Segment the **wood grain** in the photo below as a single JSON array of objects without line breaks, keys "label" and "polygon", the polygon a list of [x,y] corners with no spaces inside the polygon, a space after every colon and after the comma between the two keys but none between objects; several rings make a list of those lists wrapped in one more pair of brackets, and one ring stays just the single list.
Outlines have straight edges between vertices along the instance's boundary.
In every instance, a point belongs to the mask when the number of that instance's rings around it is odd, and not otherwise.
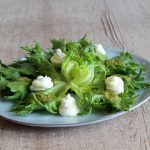
[{"label": "wood grain", "polygon": [[[39,40],[45,48],[48,47],[48,43],[51,38],[57,38],[64,37],[73,39],[77,39],[87,33],[90,39],[95,41],[97,43],[101,43],[106,47],[112,47],[132,50],[136,53],[150,60],[150,49],[149,51],[150,43],[149,41],[150,37],[150,10],[149,12],[150,4],[149,0],[93,0],[40,0],[0,0],[0,58],[7,63],[11,62],[18,58],[23,56],[25,54],[20,51],[19,46],[27,44],[35,40]],[[71,128],[51,128],[49,129],[28,127],[15,124],[0,118],[0,150],[60,150],[139,150],[150,150],[150,102],[147,102],[146,104],[134,111],[113,120],[93,125]]]}]

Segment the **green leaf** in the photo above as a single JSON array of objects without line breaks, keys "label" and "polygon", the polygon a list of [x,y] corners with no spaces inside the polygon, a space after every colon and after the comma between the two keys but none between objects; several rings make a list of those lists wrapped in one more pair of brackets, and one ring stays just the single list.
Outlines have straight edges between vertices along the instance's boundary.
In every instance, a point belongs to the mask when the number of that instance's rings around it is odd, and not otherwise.
[{"label": "green leaf", "polygon": [[72,80],[72,78],[71,73],[74,68],[74,67],[78,65],[77,62],[68,60],[67,60],[62,64],[61,71],[62,73],[68,82]]},{"label": "green leaf", "polygon": [[20,103],[14,106],[13,111],[17,113],[19,115],[25,115],[32,112],[36,110],[42,109],[46,110],[51,113],[54,114],[58,113],[58,106],[59,108],[61,98],[65,96],[68,90],[68,85],[67,87],[66,83],[60,81],[56,81],[55,80],[54,85],[52,88],[42,91],[37,92],[33,92],[30,94],[28,96],[24,101],[23,103]]},{"label": "green leaf", "polygon": [[51,95],[55,96],[59,96],[57,95],[61,96],[65,96],[65,95],[67,92],[69,88],[69,86],[64,82],[60,81],[56,81],[55,80],[54,85],[52,88],[44,90],[44,91],[35,92],[35,93],[39,98],[44,100],[44,98],[46,102],[47,100],[45,99],[50,99],[46,96],[53,96]]},{"label": "green leaf", "polygon": [[47,92],[40,91],[42,92],[33,92],[27,97],[23,103],[20,103],[14,106],[12,110],[14,112],[19,115],[28,115],[26,114],[31,113],[36,110],[46,110],[51,113],[54,114],[58,113],[58,108],[60,103],[60,99],[56,98],[56,96],[55,96],[51,93],[49,91],[49,94],[47,90]]},{"label": "green leaf", "polygon": [[89,114],[93,111],[95,110],[99,110],[99,112],[102,106],[103,95],[96,94],[91,92],[87,93],[85,93],[82,98],[81,97],[79,103],[80,109],[80,113],[83,114]]},{"label": "green leaf", "polygon": [[10,79],[16,79],[20,77],[20,74],[18,70],[17,69],[10,66],[8,66],[5,68],[1,66],[0,67],[0,74],[1,74],[5,77],[3,78]]},{"label": "green leaf", "polygon": [[25,78],[20,78],[14,81],[8,83],[7,86],[13,94],[8,96],[5,96],[6,99],[13,100],[22,100],[26,97],[28,93],[28,89],[31,82],[32,81],[28,78],[27,78],[23,77]]},{"label": "green leaf", "polygon": [[82,86],[89,85],[92,81],[94,77],[94,67],[90,66],[86,66],[82,65],[84,66],[78,66],[74,67],[74,68],[71,73],[71,75],[73,78],[72,82],[73,82],[79,86]]},{"label": "green leaf", "polygon": [[45,109],[49,112],[53,114],[57,114],[59,111],[60,100],[58,99],[54,99],[50,101],[49,100],[46,104],[45,102]]},{"label": "green leaf", "polygon": [[105,107],[106,110],[110,109],[115,110],[121,110],[121,98],[117,95],[111,92],[106,91],[104,94],[104,104],[108,107]]},{"label": "green leaf", "polygon": [[54,50],[59,48],[64,52],[66,52],[66,45],[68,42],[68,40],[64,39],[62,39],[58,40],[54,39],[52,40],[51,41],[52,45],[52,49],[54,49]]},{"label": "green leaf", "polygon": [[68,56],[64,61],[62,65],[61,72],[62,70],[62,73],[68,82],[73,82],[75,84],[80,86],[80,85],[84,86],[85,85],[89,85],[92,81],[94,77],[94,66],[90,65],[88,62],[84,61],[84,58],[80,57],[75,55],[75,56],[71,54],[71,55]]},{"label": "green leaf", "polygon": [[122,98],[121,103],[121,107],[120,112],[122,110],[126,111],[130,109],[131,106],[135,103],[138,96],[134,95],[131,94],[131,96],[129,93],[123,92],[125,93],[121,93],[120,96]]},{"label": "green leaf", "polygon": [[94,43],[90,41],[87,39],[87,35],[83,35],[85,36],[81,38],[78,42],[81,46],[83,51],[86,52],[90,52],[94,53],[95,51],[95,47]]},{"label": "green leaf", "polygon": [[40,43],[35,41],[34,44],[34,46],[27,46],[29,45],[21,47],[22,49],[28,52],[30,56],[28,57],[27,58],[28,61],[31,62],[40,64],[41,62],[47,60],[49,56],[47,55],[46,51],[43,51],[45,50],[41,47]]},{"label": "green leaf", "polygon": [[5,77],[0,76],[0,90],[4,90],[6,87],[9,81],[4,78]]},{"label": "green leaf", "polygon": [[61,80],[60,74],[61,76],[61,74],[57,72],[54,65],[47,61],[44,61],[39,64],[36,64],[36,66],[37,70],[36,70],[38,74],[45,76],[45,75],[49,76],[54,80]]},{"label": "green leaf", "polygon": [[[22,47],[23,50],[25,50],[29,52],[29,57],[27,57],[27,59],[29,62],[30,63],[34,66],[35,69],[36,67],[36,73],[42,75],[46,75],[50,76],[53,80],[61,80],[60,73],[57,72],[55,66],[51,63],[50,62],[50,58],[51,56],[50,51],[49,49],[47,53],[43,48],[42,49],[39,43],[37,42],[35,42],[35,46],[31,47],[27,46],[26,47]],[[23,69],[22,71],[24,71]]]},{"label": "green leaf", "polygon": [[35,110],[39,110],[43,109],[43,105],[42,107],[36,100],[31,100],[33,101],[29,104],[21,103],[15,104],[13,108],[12,107],[12,111],[16,113],[17,115],[21,116],[25,116],[30,113],[31,113]]},{"label": "green leaf", "polygon": [[144,65],[138,64],[136,63],[133,58],[131,53],[125,52],[121,52],[120,56],[114,57],[111,59],[106,60],[105,63],[107,70],[107,75],[109,76],[115,74],[129,75],[135,78],[140,79],[142,77],[143,80],[144,70],[145,70],[143,66]]},{"label": "green leaf", "polygon": [[11,66],[16,68],[21,75],[35,75],[36,73],[35,74],[35,69],[33,65],[29,63],[25,62],[18,62],[17,64],[17,62],[11,65]]}]

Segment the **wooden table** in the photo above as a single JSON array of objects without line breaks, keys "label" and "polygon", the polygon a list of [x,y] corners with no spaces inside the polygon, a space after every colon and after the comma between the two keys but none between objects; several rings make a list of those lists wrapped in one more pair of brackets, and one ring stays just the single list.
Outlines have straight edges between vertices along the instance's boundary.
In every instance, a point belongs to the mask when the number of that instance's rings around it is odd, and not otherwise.
[{"label": "wooden table", "polygon": [[[1,0],[0,1],[0,57],[4,62],[8,63],[24,55],[19,48],[20,45],[29,44],[35,40],[39,40],[45,48],[48,47],[48,43],[51,38],[58,38],[62,37],[74,39],[77,39],[81,37],[87,32],[89,39],[93,40],[97,43],[101,43],[106,47],[120,48],[132,50],[136,53],[150,60],[150,0],[78,0]],[[93,125],[70,128],[34,128],[15,124],[0,118],[0,150],[79,150],[150,150],[150,103],[148,102],[136,110],[135,110],[113,120]]]}]

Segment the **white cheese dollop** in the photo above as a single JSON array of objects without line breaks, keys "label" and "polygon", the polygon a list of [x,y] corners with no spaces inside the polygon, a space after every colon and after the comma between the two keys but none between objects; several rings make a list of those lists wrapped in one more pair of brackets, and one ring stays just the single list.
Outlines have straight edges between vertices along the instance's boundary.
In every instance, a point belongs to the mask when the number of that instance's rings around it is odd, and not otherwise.
[{"label": "white cheese dollop", "polygon": [[115,76],[111,76],[109,77],[105,80],[106,86],[106,88],[107,90],[112,92],[116,94],[117,95],[124,92],[124,83],[122,79],[122,78]]},{"label": "white cheese dollop", "polygon": [[67,94],[67,96],[62,99],[61,104],[59,108],[59,113],[63,116],[76,116],[79,112],[79,110],[76,103],[75,99],[69,94]]},{"label": "white cheese dollop", "polygon": [[105,50],[101,44],[95,44],[96,48],[96,53],[99,54],[100,53],[101,54],[106,55],[106,51]]},{"label": "white cheese dollop", "polygon": [[32,91],[36,91],[45,90],[49,88],[53,87],[53,82],[52,82],[50,77],[44,76],[46,77],[41,76],[38,76],[37,79],[36,79],[33,81],[31,86],[30,87],[31,92]]},{"label": "white cheese dollop", "polygon": [[60,50],[62,49],[56,49],[55,51],[57,52],[54,54],[55,55],[51,57],[51,62],[55,64],[61,64],[65,58],[66,56],[67,55]]},{"label": "white cheese dollop", "polygon": [[22,61],[26,61],[27,59],[28,58],[24,57],[18,60]]}]

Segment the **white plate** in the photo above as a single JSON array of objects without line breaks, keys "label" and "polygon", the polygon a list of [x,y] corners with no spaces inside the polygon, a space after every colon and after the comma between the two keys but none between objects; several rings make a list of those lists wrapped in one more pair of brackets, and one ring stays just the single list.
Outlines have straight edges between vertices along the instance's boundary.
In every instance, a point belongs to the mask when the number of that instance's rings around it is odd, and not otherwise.
[{"label": "white plate", "polygon": [[[0,116],[13,122],[30,126],[43,127],[63,127],[78,126],[92,124],[108,120],[112,119],[125,113],[127,113],[128,112],[110,113],[96,113],[89,115],[84,116],[68,117],[64,117],[57,115],[51,115],[47,113],[33,113],[26,116],[27,117],[16,116],[16,114],[12,112],[10,112],[10,110],[12,107],[12,103],[8,101],[4,101],[3,99],[0,99]],[[148,100],[150,96],[150,88],[144,90],[139,92],[140,95],[137,101],[134,105],[130,110],[132,110],[138,107]],[[147,77],[145,78],[150,79],[150,62],[138,56],[134,56],[137,62],[145,64],[147,71],[146,70]],[[106,51],[109,57],[112,57],[118,55],[120,51],[113,49],[107,49]]]}]

